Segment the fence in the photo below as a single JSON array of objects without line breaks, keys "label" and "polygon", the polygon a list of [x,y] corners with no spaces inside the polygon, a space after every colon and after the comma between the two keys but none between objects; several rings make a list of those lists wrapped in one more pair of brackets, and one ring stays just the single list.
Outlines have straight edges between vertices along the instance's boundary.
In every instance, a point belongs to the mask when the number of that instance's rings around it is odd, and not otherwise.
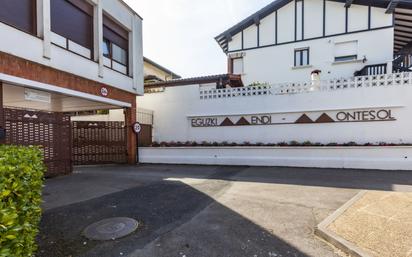
[{"label": "fence", "polygon": [[398,73],[367,76],[361,76],[345,78],[317,81],[295,82],[270,85],[258,85],[240,88],[212,89],[200,89],[199,94],[201,100],[206,100],[228,98],[257,96],[274,95],[283,95],[305,93],[317,91],[333,91],[354,88],[377,87],[412,85],[412,73],[408,72],[403,73]]}]

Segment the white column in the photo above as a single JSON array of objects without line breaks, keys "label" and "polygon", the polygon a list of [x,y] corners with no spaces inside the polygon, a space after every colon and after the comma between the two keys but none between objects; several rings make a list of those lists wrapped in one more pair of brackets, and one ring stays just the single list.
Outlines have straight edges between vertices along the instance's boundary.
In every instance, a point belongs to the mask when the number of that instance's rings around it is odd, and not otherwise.
[{"label": "white column", "polygon": [[94,60],[98,62],[99,66],[98,73],[99,71],[99,77],[103,78],[103,50],[102,46],[103,34],[103,16],[102,5],[101,0],[94,0],[95,5],[94,8]]},{"label": "white column", "polygon": [[137,93],[143,95],[144,92],[143,87],[144,80],[143,75],[143,50],[142,27],[142,21],[136,14],[133,17],[133,27],[132,25],[133,30],[130,36],[129,35],[130,40],[129,44],[131,44],[130,51],[129,56],[130,54],[131,65],[130,69],[132,70],[131,74],[133,77],[133,90],[141,89]]},{"label": "white column", "polygon": [[38,8],[38,16],[43,18],[37,20],[41,21],[41,24],[38,25],[38,29],[39,37],[40,35],[43,39],[43,57],[49,59],[51,58],[51,17],[50,0],[38,0],[37,2],[39,7]]},{"label": "white column", "polygon": [[393,61],[388,61],[387,64],[387,74],[392,74],[393,72]]}]

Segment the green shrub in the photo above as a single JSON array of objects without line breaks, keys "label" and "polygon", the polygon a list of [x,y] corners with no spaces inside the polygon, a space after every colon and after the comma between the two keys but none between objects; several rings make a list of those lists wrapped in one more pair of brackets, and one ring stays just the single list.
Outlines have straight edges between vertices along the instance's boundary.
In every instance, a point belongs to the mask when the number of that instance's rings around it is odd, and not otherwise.
[{"label": "green shrub", "polygon": [[38,226],[41,216],[41,193],[43,182],[44,168],[42,152],[37,147],[24,147],[0,145],[0,257],[28,257],[33,255],[37,248],[35,238],[38,232]]}]

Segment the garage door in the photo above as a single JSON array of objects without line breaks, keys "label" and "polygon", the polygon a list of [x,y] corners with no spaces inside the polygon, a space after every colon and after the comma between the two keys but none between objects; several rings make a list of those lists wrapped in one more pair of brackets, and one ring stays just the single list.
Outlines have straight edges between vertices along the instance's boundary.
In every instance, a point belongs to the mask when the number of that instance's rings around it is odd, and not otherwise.
[{"label": "garage door", "polygon": [[74,121],[72,124],[72,136],[73,140],[72,157],[74,165],[114,164],[120,164],[127,163],[127,140],[125,122],[103,122],[81,121]]}]

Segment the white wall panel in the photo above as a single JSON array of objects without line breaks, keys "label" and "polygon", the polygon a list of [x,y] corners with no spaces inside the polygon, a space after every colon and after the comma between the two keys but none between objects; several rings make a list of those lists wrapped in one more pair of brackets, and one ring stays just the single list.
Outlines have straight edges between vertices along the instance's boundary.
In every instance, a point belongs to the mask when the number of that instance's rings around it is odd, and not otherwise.
[{"label": "white wall panel", "polygon": [[296,4],[296,40],[300,40],[304,39],[302,38],[303,28],[302,24],[303,18],[303,2],[301,1],[297,1]]},{"label": "white wall panel", "polygon": [[276,14],[275,12],[261,20],[260,27],[260,45],[262,46],[275,44],[276,28]]},{"label": "white wall panel", "polygon": [[344,7],[344,3],[340,3],[328,1],[326,3],[326,35],[333,35],[343,33],[345,32],[346,14],[345,8]]},{"label": "white wall panel", "polygon": [[240,50],[242,47],[242,37],[241,33],[235,34],[237,35],[232,36],[232,40],[228,42],[229,51],[233,51]]},{"label": "white wall panel", "polygon": [[391,26],[393,23],[392,15],[385,14],[385,10],[384,8],[380,8],[372,7],[371,10],[371,28],[376,28],[380,27]]},{"label": "white wall panel", "polygon": [[295,4],[296,3],[292,2],[278,10],[278,43],[281,43],[294,41],[295,32]]},{"label": "white wall panel", "polygon": [[305,39],[312,38],[320,37],[323,36],[323,1],[321,0],[304,0],[304,19],[305,23],[304,34]]},{"label": "white wall panel", "polygon": [[368,29],[368,6],[354,5],[352,5],[348,10],[348,31],[350,32],[364,30]]},{"label": "white wall panel", "polygon": [[244,30],[243,32],[244,42],[244,48],[253,48],[258,46],[257,41],[257,27],[256,25],[252,25]]}]

